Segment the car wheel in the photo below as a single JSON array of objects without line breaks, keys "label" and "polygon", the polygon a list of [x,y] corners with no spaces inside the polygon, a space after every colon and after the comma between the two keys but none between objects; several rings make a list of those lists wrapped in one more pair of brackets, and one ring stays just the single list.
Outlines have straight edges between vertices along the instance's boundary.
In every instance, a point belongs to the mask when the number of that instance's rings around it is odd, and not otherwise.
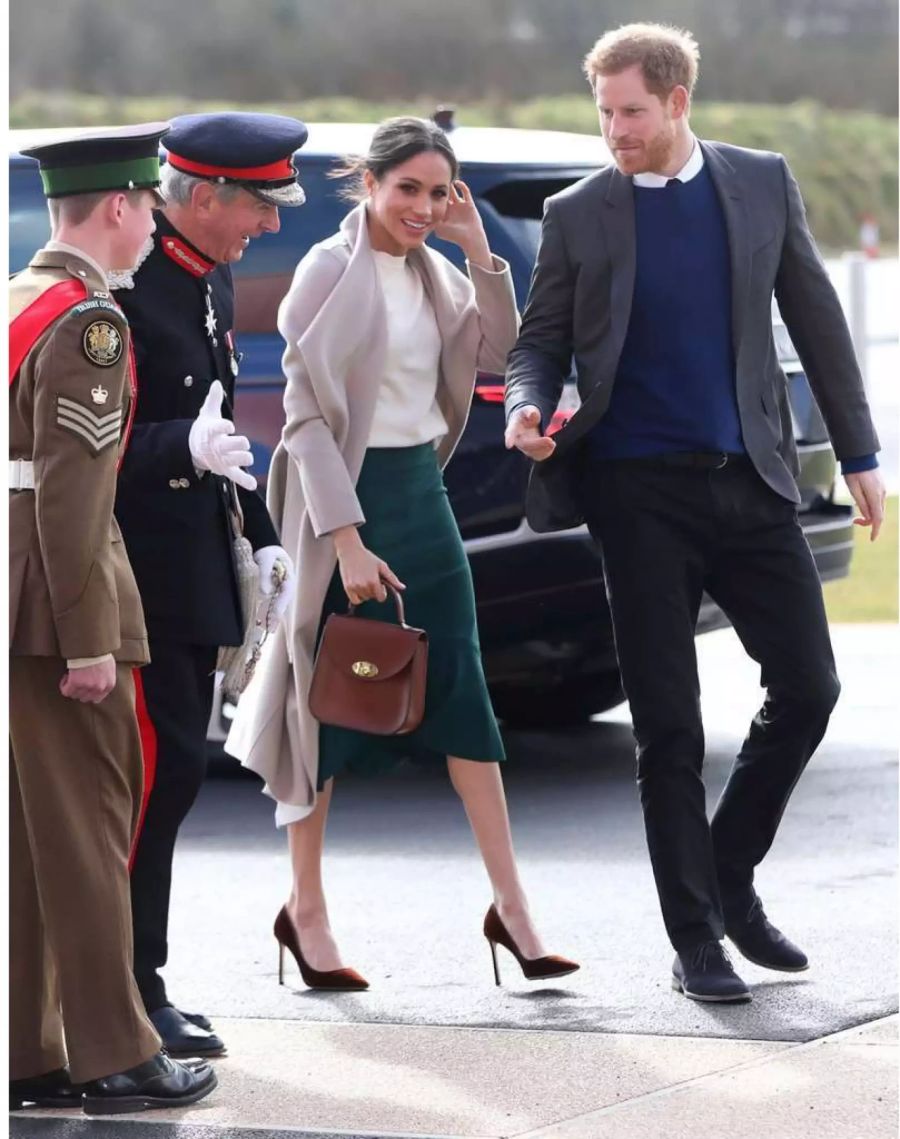
[{"label": "car wheel", "polygon": [[618,672],[568,679],[563,682],[539,689],[529,688],[506,689],[491,693],[495,711],[506,727],[514,728],[547,729],[569,727],[584,723],[592,716],[615,707],[624,701],[625,697]]}]

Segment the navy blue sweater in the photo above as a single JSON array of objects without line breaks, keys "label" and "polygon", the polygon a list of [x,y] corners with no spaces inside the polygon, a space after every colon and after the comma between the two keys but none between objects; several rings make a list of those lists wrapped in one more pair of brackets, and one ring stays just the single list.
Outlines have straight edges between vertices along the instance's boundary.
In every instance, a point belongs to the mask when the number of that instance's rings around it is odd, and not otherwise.
[{"label": "navy blue sweater", "polygon": [[735,367],[732,340],[730,256],[725,218],[706,166],[689,182],[671,181],[664,189],[634,187],[636,242],[636,275],[630,320],[608,410],[589,435],[589,446],[596,458],[609,459],[691,451],[740,452],[744,451],[735,390]]}]

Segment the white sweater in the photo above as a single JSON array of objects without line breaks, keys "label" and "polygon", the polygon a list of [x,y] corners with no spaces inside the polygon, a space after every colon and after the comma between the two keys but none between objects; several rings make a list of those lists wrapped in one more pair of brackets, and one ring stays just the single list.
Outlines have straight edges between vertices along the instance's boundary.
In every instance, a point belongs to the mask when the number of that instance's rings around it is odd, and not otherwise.
[{"label": "white sweater", "polygon": [[407,447],[436,441],[447,433],[447,423],[436,400],[441,342],[436,319],[419,274],[408,265],[405,257],[373,251],[387,311],[388,344],[384,370],[381,380],[368,445],[372,447]]}]

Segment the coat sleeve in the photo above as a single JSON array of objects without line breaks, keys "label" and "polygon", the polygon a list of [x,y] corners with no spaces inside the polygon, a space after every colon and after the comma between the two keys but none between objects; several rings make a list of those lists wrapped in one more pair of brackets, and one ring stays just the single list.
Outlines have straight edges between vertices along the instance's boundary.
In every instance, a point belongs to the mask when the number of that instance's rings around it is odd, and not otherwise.
[{"label": "coat sleeve", "polygon": [[493,255],[493,272],[467,262],[469,276],[474,286],[481,334],[476,363],[479,370],[499,375],[504,375],[509,354],[516,341],[519,325],[519,317],[510,269],[507,261]]},{"label": "coat sleeve", "polygon": [[[303,345],[303,337],[319,316],[321,309],[343,272],[340,260],[326,250],[314,247],[299,264],[290,290],[279,310],[278,327],[286,343],[282,365],[286,380],[284,403],[286,420],[282,438],[286,450],[297,467],[310,520],[317,537],[349,525],[358,525],[365,521],[350,475],[331,428],[325,420]],[[339,352],[342,330],[334,329],[335,353]]]},{"label": "coat sleeve", "polygon": [[546,204],[538,253],[518,339],[510,355],[506,372],[505,406],[507,418],[519,407],[530,404],[540,408],[543,423],[548,424],[557,407],[564,383],[570,372],[573,349],[573,321],[575,278],[557,213],[557,207],[551,198]]},{"label": "coat sleeve", "polygon": [[852,341],[840,302],[810,232],[799,187],[785,160],[780,158],[787,214],[786,229],[775,286],[775,295],[787,329],[795,346],[828,429],[838,459],[849,459],[872,454],[879,450],[879,443],[872,421]]},{"label": "coat sleeve", "polygon": [[[106,309],[99,321],[96,312],[64,316],[57,322],[41,349],[34,368],[34,446],[36,515],[42,563],[61,655],[67,659],[96,658],[120,648],[120,617],[111,542],[120,539],[113,523],[118,447],[126,409],[128,328],[123,318]],[[110,327],[119,339],[120,356],[112,366],[96,364],[88,347],[92,336],[108,336]]]}]

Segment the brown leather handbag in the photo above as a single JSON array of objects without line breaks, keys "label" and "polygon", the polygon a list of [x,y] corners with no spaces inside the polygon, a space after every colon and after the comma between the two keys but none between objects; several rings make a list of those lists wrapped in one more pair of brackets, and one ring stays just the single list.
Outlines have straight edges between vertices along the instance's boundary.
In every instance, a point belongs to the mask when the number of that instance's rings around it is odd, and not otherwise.
[{"label": "brown leather handbag", "polygon": [[349,606],[347,614],[332,614],[327,618],[315,661],[309,696],[309,712],[322,723],[379,735],[402,735],[415,731],[424,716],[428,645],[427,632],[406,625],[402,599],[398,591],[385,583],[394,600],[399,623],[384,622],[355,616],[355,606]]}]

